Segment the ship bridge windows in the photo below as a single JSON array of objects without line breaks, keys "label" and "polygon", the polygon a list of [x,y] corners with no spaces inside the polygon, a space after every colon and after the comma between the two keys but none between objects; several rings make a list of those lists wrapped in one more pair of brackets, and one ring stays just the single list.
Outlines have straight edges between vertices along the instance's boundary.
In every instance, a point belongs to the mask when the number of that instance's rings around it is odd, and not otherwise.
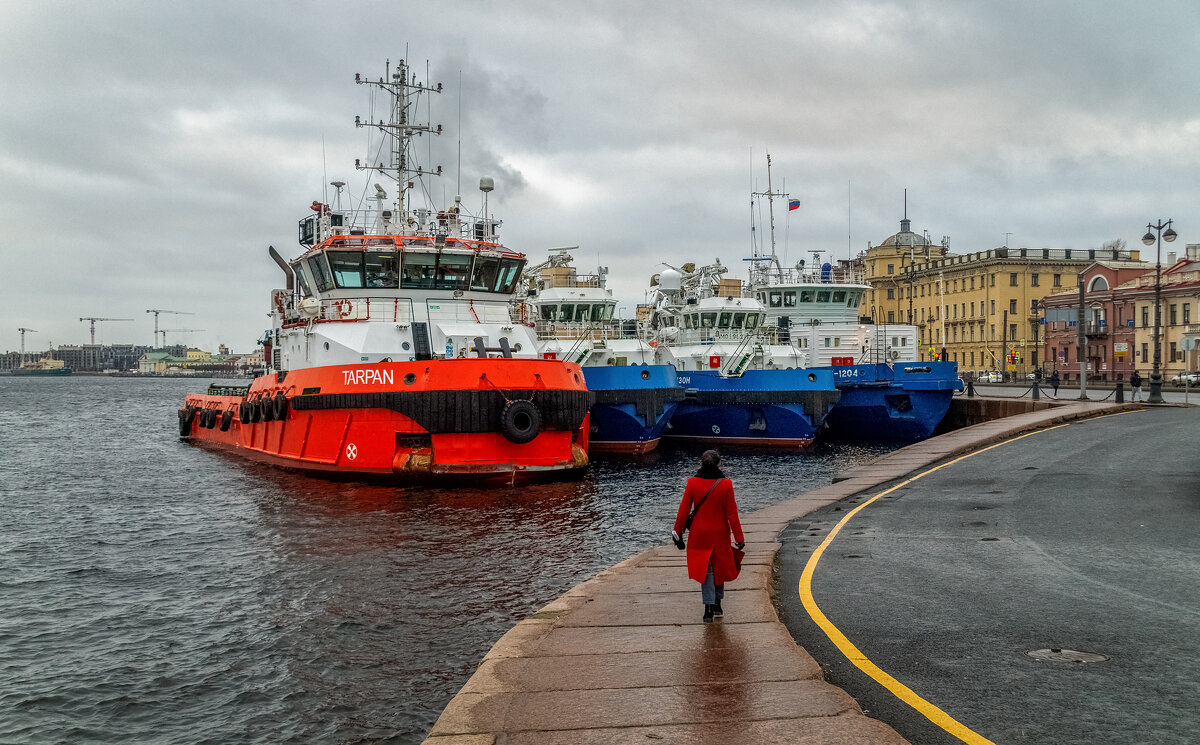
[{"label": "ship bridge windows", "polygon": [[327,251],[327,255],[334,280],[338,288],[364,288],[363,271],[363,254],[359,251]]},{"label": "ship bridge windows", "polygon": [[590,319],[591,307],[589,304],[579,304],[575,306],[574,322],[585,323]]},{"label": "ship bridge windows", "polygon": [[715,327],[717,320],[717,312],[706,312],[700,314],[700,328],[709,329]]},{"label": "ship bridge windows", "polygon": [[405,289],[433,289],[435,280],[438,255],[433,253],[415,252],[405,252],[402,258],[401,287]]},{"label": "ship bridge windows", "polygon": [[307,260],[307,261],[315,281],[318,291],[323,292],[331,290],[334,286],[332,276],[326,263],[326,258],[324,253],[319,253]]},{"label": "ship bridge windows", "polygon": [[[492,291],[495,286],[500,267],[500,259],[496,257],[485,257],[481,256],[476,259],[471,277],[470,289],[478,291]],[[549,306],[553,309],[557,306]]]},{"label": "ship bridge windows", "polygon": [[764,314],[754,313],[748,313],[745,320],[745,329],[754,329],[758,327]]},{"label": "ship bridge windows", "polygon": [[830,291],[826,290],[816,291],[816,302],[821,303],[826,303],[826,304],[830,302]]},{"label": "ship bridge windows", "polygon": [[391,251],[382,252],[376,251],[370,251],[364,255],[364,267],[366,283],[366,287],[371,288],[396,289],[398,285],[399,274],[398,269],[398,257],[396,253]]},{"label": "ship bridge windows", "polygon": [[314,284],[311,279],[306,262],[298,261],[292,266],[302,297],[309,297],[315,294],[313,290]]},{"label": "ship bridge windows", "polygon": [[719,314],[718,323],[718,329],[730,329],[733,315],[729,312],[723,312]]},{"label": "ship bridge windows", "polygon": [[460,254],[442,253],[438,259],[435,285],[436,289],[451,290],[468,290],[468,282],[471,275],[471,269],[472,255]]},{"label": "ship bridge windows", "polygon": [[843,303],[846,301],[846,297],[847,293],[843,290],[837,290],[832,292],[832,303]]},{"label": "ship bridge windows", "polygon": [[512,294],[519,279],[521,270],[525,262],[523,259],[516,259],[506,258],[501,260],[498,274],[495,283],[493,287],[493,291],[505,294]]},{"label": "ship bridge windows", "polygon": [[783,307],[794,307],[796,304],[797,293],[794,291],[785,291],[783,294]]},{"label": "ship bridge windows", "polygon": [[801,290],[799,300],[802,303],[809,303],[813,302],[814,298],[814,290]]},{"label": "ship bridge windows", "polygon": [[782,307],[782,291],[771,291],[769,294],[769,307],[774,308],[778,308]]}]

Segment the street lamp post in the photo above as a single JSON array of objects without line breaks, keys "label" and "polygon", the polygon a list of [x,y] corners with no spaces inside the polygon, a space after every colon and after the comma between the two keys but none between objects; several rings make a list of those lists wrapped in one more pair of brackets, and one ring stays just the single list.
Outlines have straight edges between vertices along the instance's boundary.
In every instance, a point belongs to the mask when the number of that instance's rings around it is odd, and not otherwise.
[{"label": "street lamp post", "polygon": [[1145,246],[1156,245],[1155,305],[1154,312],[1154,344],[1153,365],[1150,381],[1147,403],[1163,403],[1161,392],[1162,383],[1161,364],[1161,241],[1173,242],[1177,236],[1171,226],[1173,221],[1168,219],[1165,223],[1160,220],[1157,224],[1147,224],[1148,231],[1142,239]]}]

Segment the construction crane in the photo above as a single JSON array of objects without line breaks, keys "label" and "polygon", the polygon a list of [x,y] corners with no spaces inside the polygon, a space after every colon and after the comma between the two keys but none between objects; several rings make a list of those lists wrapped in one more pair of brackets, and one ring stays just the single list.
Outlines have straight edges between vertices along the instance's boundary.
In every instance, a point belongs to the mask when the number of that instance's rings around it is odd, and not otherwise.
[{"label": "construction crane", "polygon": [[21,364],[23,365],[25,361],[25,333],[37,333],[37,330],[29,328],[22,327],[18,329],[21,335]]},{"label": "construction crane", "polygon": [[166,335],[168,332],[177,333],[202,332],[206,329],[164,329],[157,332],[162,334],[162,347],[167,347],[166,339]]},{"label": "construction crane", "polygon": [[165,313],[169,314],[194,315],[194,313],[160,309],[147,309],[145,312],[154,314],[154,333],[153,337],[154,342],[157,342],[159,335],[159,314]]},{"label": "construction crane", "polygon": [[97,322],[130,321],[134,319],[122,318],[85,317],[81,317],[80,321],[90,321],[90,328],[91,344],[95,345],[95,331]]}]

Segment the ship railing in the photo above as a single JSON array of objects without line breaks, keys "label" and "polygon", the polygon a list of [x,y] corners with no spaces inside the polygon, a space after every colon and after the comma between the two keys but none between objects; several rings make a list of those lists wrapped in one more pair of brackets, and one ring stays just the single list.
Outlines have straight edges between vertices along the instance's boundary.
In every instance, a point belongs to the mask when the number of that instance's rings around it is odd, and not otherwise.
[{"label": "ship railing", "polygon": [[319,312],[315,320],[320,321],[371,321],[407,324],[415,320],[411,299],[394,297],[356,297],[348,298],[325,299],[321,301]]},{"label": "ship railing", "polygon": [[725,357],[719,370],[719,376],[724,377],[736,377],[741,375],[752,361],[759,346],[760,338],[757,334],[750,334],[744,338],[733,353]]},{"label": "ship railing", "polygon": [[679,330],[677,337],[671,341],[675,344],[702,344],[722,342],[740,342],[747,336],[757,336],[756,332],[743,329],[684,329]]},{"label": "ship railing", "polygon": [[607,325],[594,325],[578,322],[538,320],[535,324],[535,334],[539,340],[575,340],[584,338],[606,340],[622,338],[619,328]]},{"label": "ship railing", "polygon": [[428,318],[432,322],[452,322],[507,325],[514,323],[509,303],[504,301],[480,301],[459,299],[457,300],[430,300],[426,302]]},{"label": "ship railing", "polygon": [[865,270],[832,267],[827,275],[819,269],[797,269],[791,268],[779,270],[770,270],[767,274],[770,284],[838,284],[868,284]]}]

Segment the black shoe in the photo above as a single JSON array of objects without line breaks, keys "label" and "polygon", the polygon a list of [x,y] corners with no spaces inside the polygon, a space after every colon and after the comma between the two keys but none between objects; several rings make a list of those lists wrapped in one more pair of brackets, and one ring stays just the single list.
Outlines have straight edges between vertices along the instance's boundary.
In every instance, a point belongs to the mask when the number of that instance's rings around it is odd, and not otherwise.
[{"label": "black shoe", "polygon": [[721,606],[721,601],[718,599],[716,603],[712,607],[714,617],[723,617],[723,610]]},{"label": "black shoe", "polygon": [[714,606],[706,604],[704,607],[704,613],[702,619],[703,623],[712,623],[714,618]]}]

